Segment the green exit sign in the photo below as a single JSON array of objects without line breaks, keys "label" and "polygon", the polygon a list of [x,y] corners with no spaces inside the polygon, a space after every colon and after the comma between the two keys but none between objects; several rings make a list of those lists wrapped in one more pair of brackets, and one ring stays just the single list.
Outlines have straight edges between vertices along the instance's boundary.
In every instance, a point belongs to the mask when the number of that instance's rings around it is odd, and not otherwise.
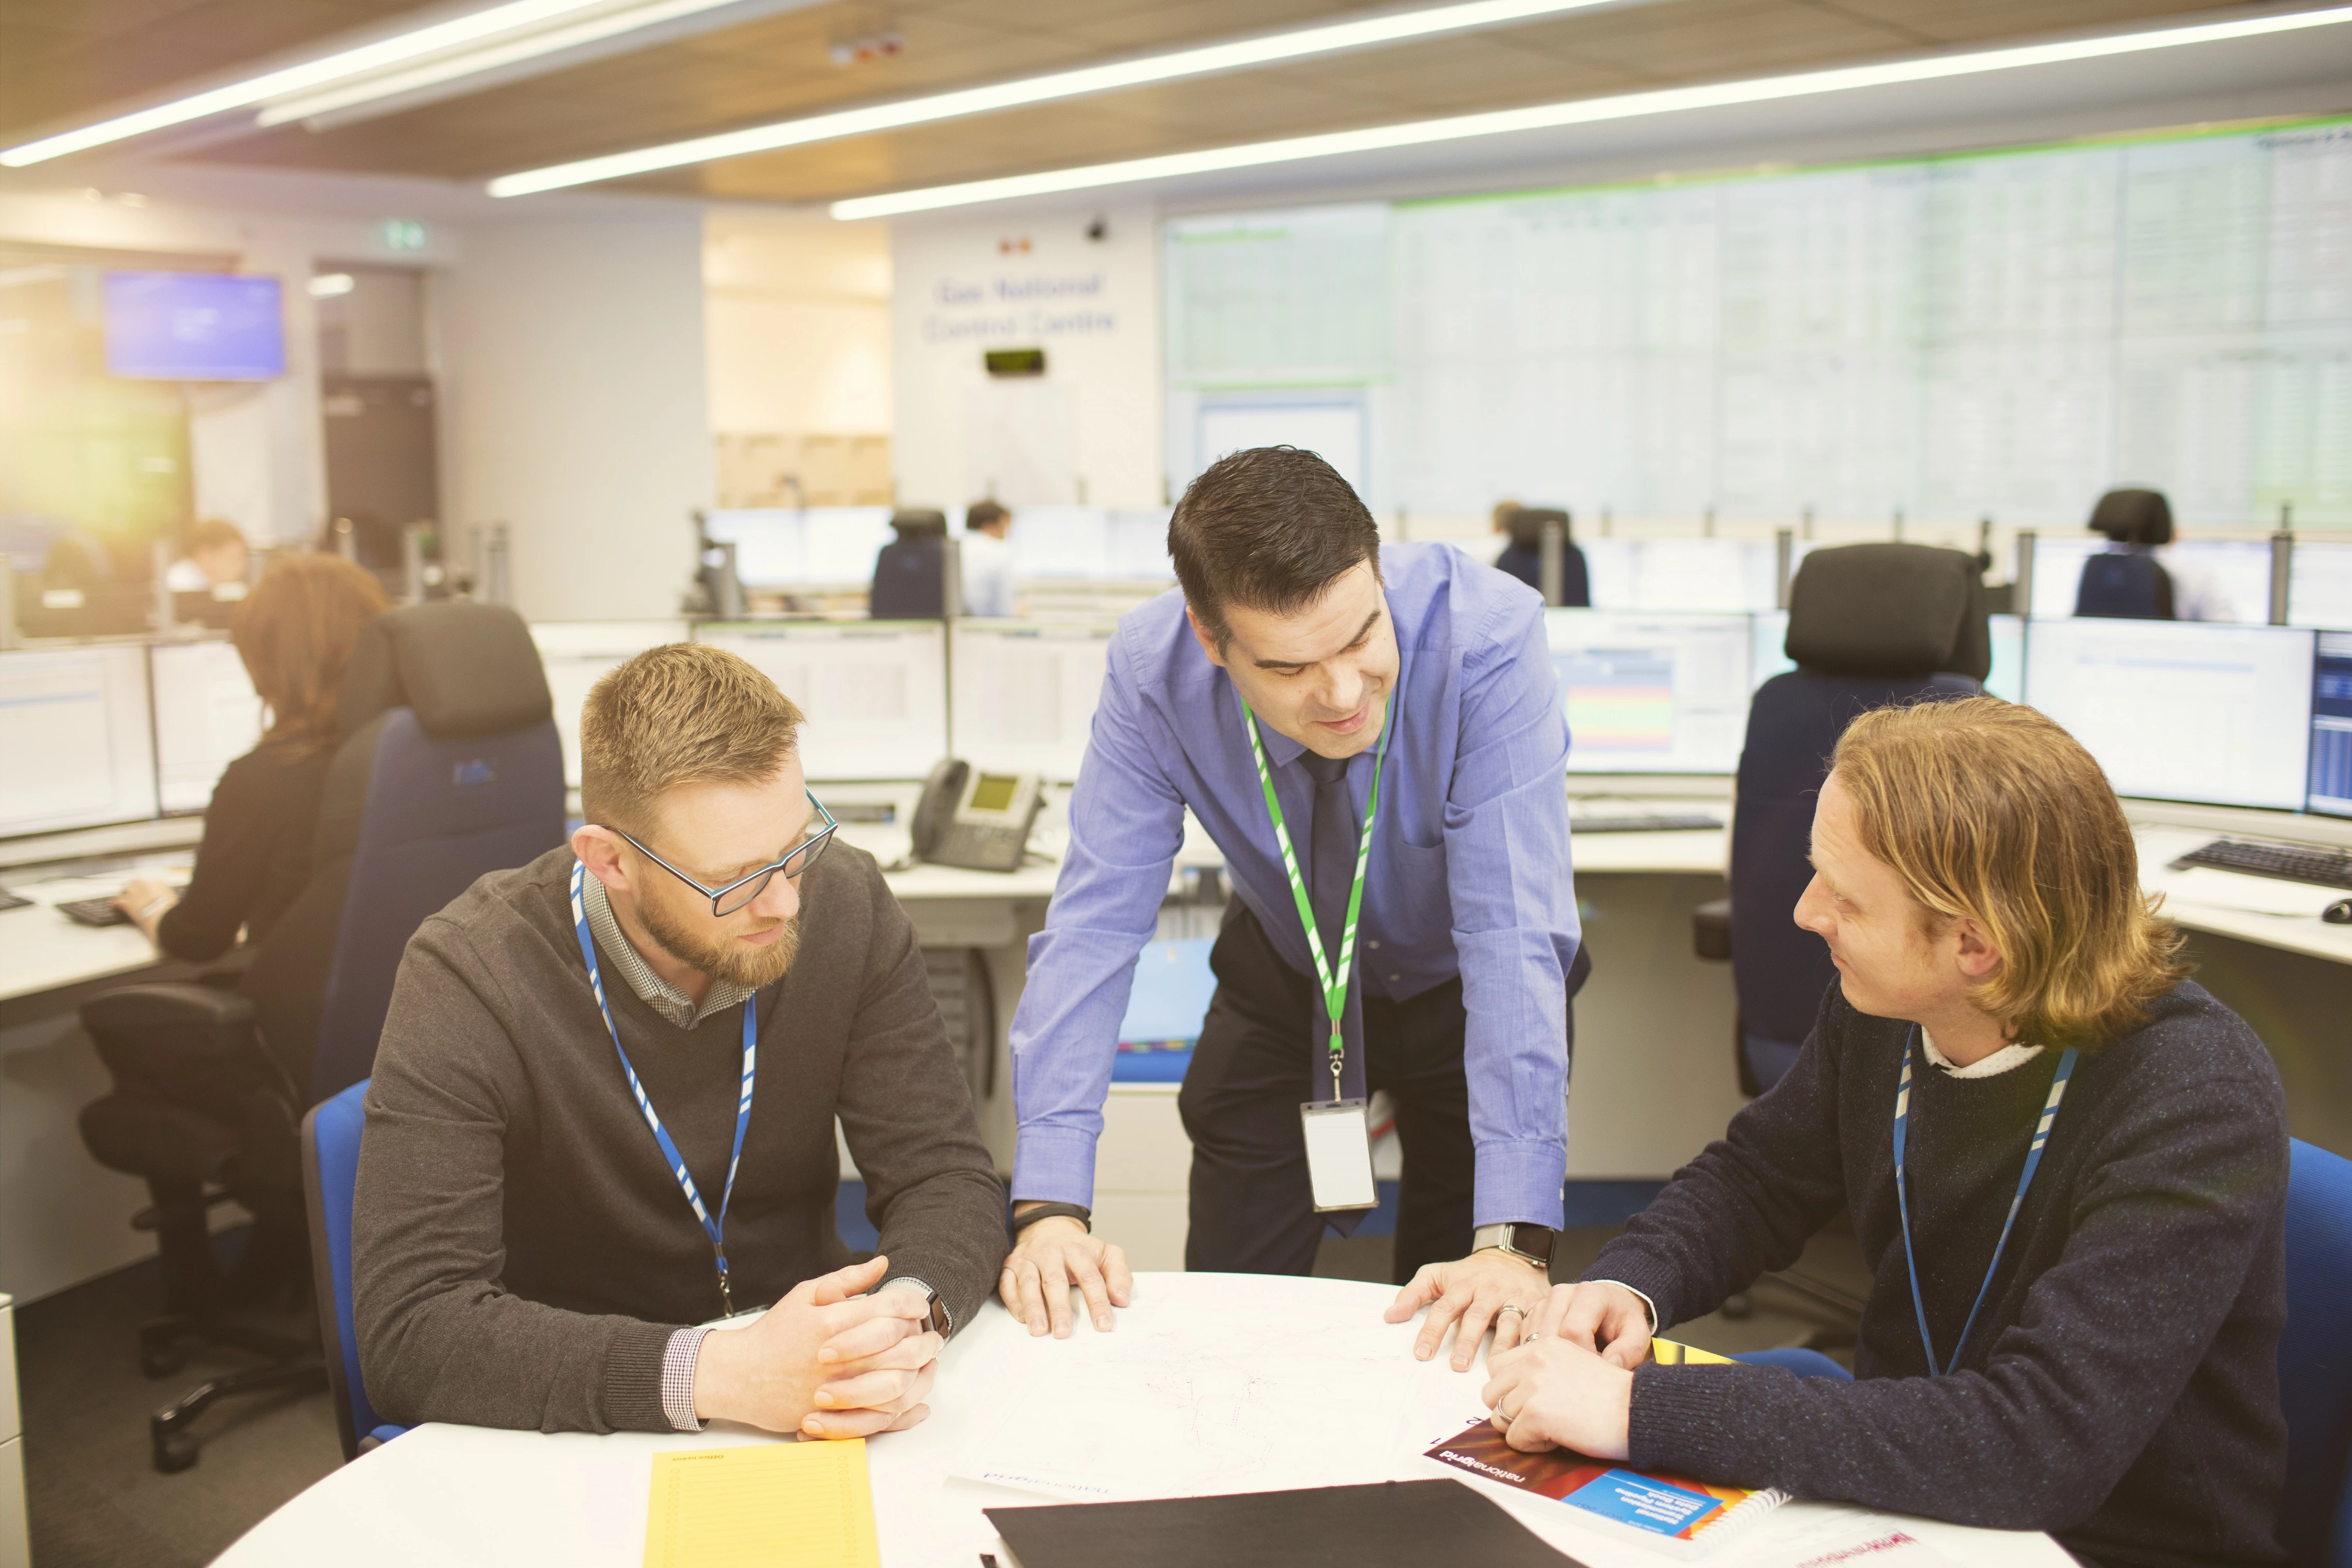
[{"label": "green exit sign", "polygon": [[395,218],[384,220],[381,225],[380,234],[385,248],[396,252],[417,252],[425,249],[428,236],[425,225],[420,221]]}]

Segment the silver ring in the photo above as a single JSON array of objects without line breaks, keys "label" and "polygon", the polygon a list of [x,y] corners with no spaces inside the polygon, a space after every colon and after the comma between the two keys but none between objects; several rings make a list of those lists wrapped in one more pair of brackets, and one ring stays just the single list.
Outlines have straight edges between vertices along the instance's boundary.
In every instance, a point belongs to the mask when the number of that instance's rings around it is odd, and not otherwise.
[{"label": "silver ring", "polygon": [[1496,1317],[1505,1312],[1519,1313],[1524,1316],[1524,1309],[1516,1304],[1507,1303],[1496,1310]]}]

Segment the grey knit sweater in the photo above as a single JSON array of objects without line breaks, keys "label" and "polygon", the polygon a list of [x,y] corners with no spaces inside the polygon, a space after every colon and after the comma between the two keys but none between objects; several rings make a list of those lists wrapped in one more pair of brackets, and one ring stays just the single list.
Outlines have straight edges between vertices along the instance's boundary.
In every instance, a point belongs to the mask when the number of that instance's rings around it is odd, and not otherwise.
[{"label": "grey knit sweater", "polygon": [[[2105,1568],[2274,1563],[2284,1560],[2273,1538],[2286,1453],[2274,1359],[2284,1315],[2283,1214],[2289,1140],[2276,1068],[2252,1030],[2200,987],[2185,982],[2154,1004],[2149,1023],[2077,1065],[2035,1179],[1955,1375],[1930,1378],[1913,1306],[1892,1170],[1891,1120],[1908,1024],[1857,1013],[1832,985],[1796,1066],[1672,1182],[1587,1272],[1647,1292],[1665,1325],[1706,1313],[1765,1271],[1792,1264],[1807,1239],[1843,1208],[1850,1216],[1873,1276],[1851,1384],[1753,1367],[1643,1367],[1635,1376],[1630,1431],[1633,1463],[1985,1526],[2044,1529]],[[1906,1173],[1921,1292],[1938,1359],[1948,1358],[1982,1281],[2058,1061],[2053,1050],[1989,1079],[1947,1078],[1915,1047]]]},{"label": "grey knit sweater", "polygon": [[[663,1352],[673,1329],[720,1312],[711,1248],[635,1104],[591,992],[568,907],[572,852],[562,848],[515,871],[488,875],[420,929],[403,957],[369,1092],[354,1212],[354,1320],[370,1399],[387,1418],[555,1430],[668,1429],[658,1388]],[[839,1115],[893,1270],[931,1283],[961,1324],[982,1305],[1006,1249],[1003,1194],[929,989],[914,932],[868,854],[839,843],[804,877],[802,950],[786,977],[760,994],[756,1095],[725,1232],[737,1307],[771,1303],[801,1281],[849,1260],[834,1226]],[[632,1063],[710,1206],[724,1189],[740,1076],[740,1013],[727,1009],[681,1030],[635,997],[604,959],[604,991]]]}]

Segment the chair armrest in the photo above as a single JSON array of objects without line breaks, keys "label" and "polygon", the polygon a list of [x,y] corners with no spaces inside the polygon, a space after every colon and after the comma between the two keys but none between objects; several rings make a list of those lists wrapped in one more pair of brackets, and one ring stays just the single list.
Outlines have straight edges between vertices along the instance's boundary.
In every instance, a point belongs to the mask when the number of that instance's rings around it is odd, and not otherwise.
[{"label": "chair armrest", "polygon": [[251,1025],[256,1013],[251,1000],[239,993],[195,983],[133,985],[104,993],[83,1005],[79,1010],[83,1026],[93,1032],[160,1029],[220,1029]]},{"label": "chair armrest", "polygon": [[1726,898],[1702,903],[1693,910],[1693,934],[1695,956],[1706,961],[1728,961],[1732,956],[1731,935],[1731,899]]}]

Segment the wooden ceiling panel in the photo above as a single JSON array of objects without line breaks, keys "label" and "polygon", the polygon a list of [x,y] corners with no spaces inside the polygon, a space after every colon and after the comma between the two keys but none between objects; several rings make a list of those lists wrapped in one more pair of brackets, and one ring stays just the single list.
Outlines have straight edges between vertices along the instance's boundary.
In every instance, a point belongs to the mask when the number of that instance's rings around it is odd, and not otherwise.
[{"label": "wooden ceiling panel", "polygon": [[0,130],[22,130],[88,116],[165,96],[183,83],[390,19],[418,6],[422,0],[7,0],[0,11]]},{"label": "wooden ceiling panel", "polygon": [[[1362,126],[1857,61],[1937,45],[1976,45],[2073,28],[2119,26],[2210,7],[2213,0],[1654,0],[1513,26],[769,153],[645,177],[619,188],[803,202]],[[472,179],[824,111],[1323,20],[1373,8],[1347,0],[908,0],[881,8],[866,0],[837,0],[583,64],[423,108],[315,133],[294,126],[205,149],[208,161]],[[416,0],[0,0],[0,96],[9,119],[32,119],[175,86],[189,74],[383,20]],[[829,60],[829,45],[893,26],[905,42],[900,54],[841,68]]]}]

